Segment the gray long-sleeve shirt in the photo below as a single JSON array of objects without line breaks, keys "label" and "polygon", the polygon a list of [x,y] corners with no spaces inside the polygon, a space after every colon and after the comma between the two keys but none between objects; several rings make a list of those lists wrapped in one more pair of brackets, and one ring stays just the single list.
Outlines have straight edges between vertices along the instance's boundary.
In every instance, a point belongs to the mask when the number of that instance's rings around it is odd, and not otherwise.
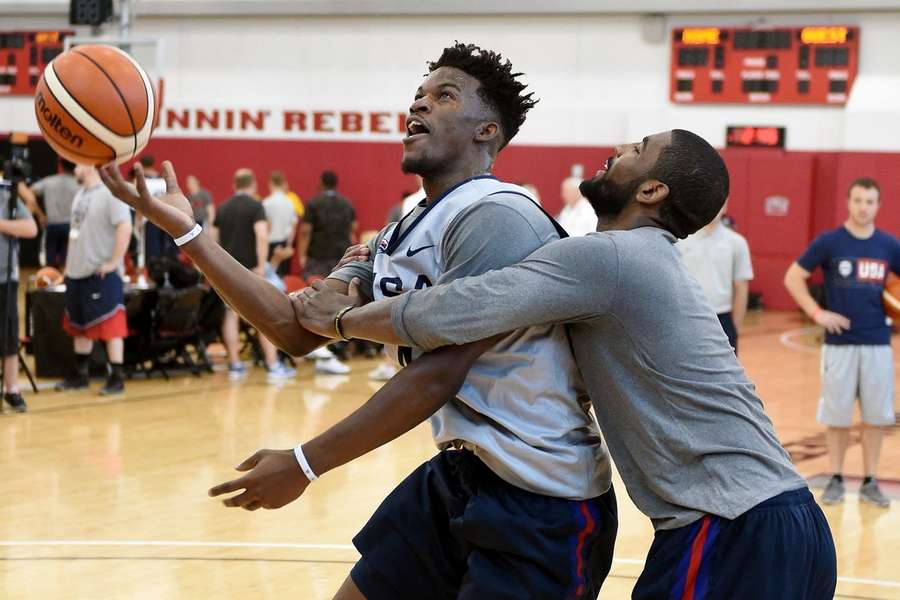
[{"label": "gray long-sleeve shirt", "polygon": [[733,519],[771,496],[806,485],[780,445],[756,391],[737,360],[713,310],[696,280],[689,274],[674,245],[674,237],[658,227],[592,234],[549,243],[517,265],[394,298],[393,319],[396,332],[410,343],[425,349],[469,342],[521,327],[568,322],[574,351],[610,452],[637,507],[651,518],[658,530],[685,526],[707,513]]}]

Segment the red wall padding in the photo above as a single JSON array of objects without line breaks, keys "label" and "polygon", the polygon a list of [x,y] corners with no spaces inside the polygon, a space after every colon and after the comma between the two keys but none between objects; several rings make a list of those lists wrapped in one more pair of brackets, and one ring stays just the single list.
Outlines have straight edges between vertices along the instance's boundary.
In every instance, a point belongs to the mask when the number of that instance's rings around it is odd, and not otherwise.
[{"label": "red wall padding", "polygon": [[[867,175],[878,179],[882,187],[882,207],[878,220],[879,227],[895,235],[900,231],[900,153],[793,152],[758,149],[726,149],[722,151],[730,171],[732,186],[728,213],[735,218],[739,231],[748,238],[757,276],[750,289],[762,293],[767,308],[793,308],[793,304],[781,284],[784,271],[815,235],[846,220],[846,186],[856,177]],[[316,193],[319,173],[330,168],[339,175],[339,190],[355,203],[361,230],[381,228],[391,207],[400,201],[402,193],[416,190],[415,178],[400,173],[401,144],[389,143],[159,138],[153,139],[147,151],[160,160],[172,159],[181,180],[188,174],[196,175],[221,203],[231,192],[231,176],[240,166],[255,169],[263,195],[267,193],[266,176],[273,169],[285,171],[293,189],[306,200]],[[584,165],[586,176],[593,174],[613,151],[609,148],[513,146],[503,151],[494,172],[502,179],[519,183],[528,181],[538,186],[545,208],[554,215],[560,209],[559,186],[576,162]],[[790,200],[787,216],[766,215],[766,197],[783,196]]]}]

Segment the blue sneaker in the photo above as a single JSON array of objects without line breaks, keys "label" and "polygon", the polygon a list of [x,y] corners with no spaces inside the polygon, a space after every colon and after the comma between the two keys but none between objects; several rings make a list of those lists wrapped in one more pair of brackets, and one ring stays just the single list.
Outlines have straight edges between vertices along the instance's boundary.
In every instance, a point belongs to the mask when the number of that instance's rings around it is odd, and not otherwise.
[{"label": "blue sneaker", "polygon": [[297,374],[296,370],[285,365],[281,362],[277,362],[274,366],[268,368],[268,381],[271,383],[276,383],[295,378]]},{"label": "blue sneaker", "polygon": [[247,370],[245,366],[241,363],[237,363],[235,364],[229,365],[228,372],[229,379],[232,381],[239,381],[243,379],[247,376]]}]

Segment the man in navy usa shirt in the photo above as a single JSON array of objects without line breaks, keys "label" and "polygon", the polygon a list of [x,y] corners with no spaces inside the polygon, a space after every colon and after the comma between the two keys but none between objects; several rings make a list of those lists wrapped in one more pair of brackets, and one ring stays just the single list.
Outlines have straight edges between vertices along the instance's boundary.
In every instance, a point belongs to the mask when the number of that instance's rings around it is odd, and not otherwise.
[{"label": "man in navy usa shirt", "polygon": [[[880,190],[877,182],[870,178],[858,178],[849,187],[849,217],[840,228],[821,234],[789,269],[785,277],[785,285],[800,307],[818,324],[825,328],[826,336],[822,354],[822,384],[817,419],[828,428],[826,438],[833,475],[821,499],[826,505],[843,501],[844,491],[842,473],[856,397],[860,400],[863,427],[862,438],[865,478],[860,491],[860,499],[881,507],[889,507],[889,500],[881,493],[875,478],[885,427],[894,424],[894,371],[889,326],[882,303],[882,295],[889,272],[900,273],[900,242],[892,235],[875,228],[875,219],[880,207]],[[824,273],[827,310],[819,306],[807,289],[806,280],[818,266]]]}]

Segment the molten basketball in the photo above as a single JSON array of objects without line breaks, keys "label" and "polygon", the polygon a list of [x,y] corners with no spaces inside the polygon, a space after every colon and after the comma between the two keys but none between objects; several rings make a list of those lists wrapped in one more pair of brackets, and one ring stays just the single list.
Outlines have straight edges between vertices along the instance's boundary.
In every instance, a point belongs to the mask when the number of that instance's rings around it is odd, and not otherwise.
[{"label": "molten basketball", "polygon": [[63,281],[63,275],[56,268],[47,266],[39,269],[35,275],[35,286],[38,288],[43,288],[52,287],[61,284]]},{"label": "molten basketball", "polygon": [[137,62],[126,53],[115,47],[106,45],[79,45],[61,54],[48,64],[37,85],[35,99],[35,112],[41,130],[49,145],[62,157],[77,164],[100,165],[112,162],[121,163],[135,157],[149,141],[158,108],[151,80]]},{"label": "molten basketball", "polygon": [[883,295],[883,302],[886,314],[894,321],[900,323],[900,277],[891,275],[888,280]]}]

